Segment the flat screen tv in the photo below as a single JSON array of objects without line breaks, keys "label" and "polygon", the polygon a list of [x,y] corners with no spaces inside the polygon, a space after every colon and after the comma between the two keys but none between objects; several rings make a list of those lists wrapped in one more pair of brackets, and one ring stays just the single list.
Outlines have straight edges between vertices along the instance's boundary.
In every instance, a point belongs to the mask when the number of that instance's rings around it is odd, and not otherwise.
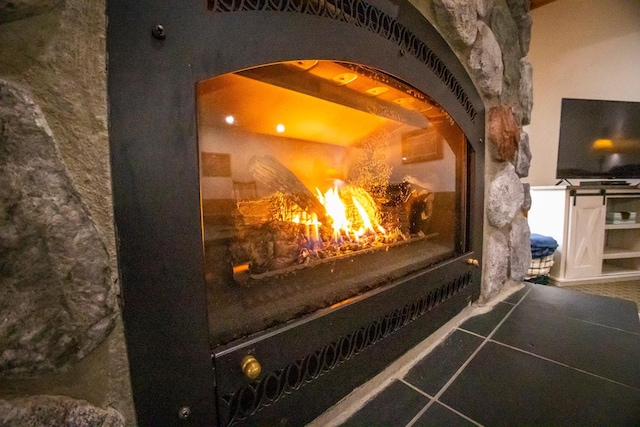
[{"label": "flat screen tv", "polygon": [[640,179],[640,102],[631,102],[564,98],[562,102],[557,169],[556,177],[560,179]]}]

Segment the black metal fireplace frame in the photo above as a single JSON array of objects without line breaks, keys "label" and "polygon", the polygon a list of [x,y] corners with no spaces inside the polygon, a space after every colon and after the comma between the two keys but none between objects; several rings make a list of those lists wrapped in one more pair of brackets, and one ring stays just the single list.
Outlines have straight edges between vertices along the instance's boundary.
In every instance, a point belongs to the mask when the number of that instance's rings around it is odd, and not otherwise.
[{"label": "black metal fireplace frame", "polygon": [[[108,93],[114,205],[125,328],[136,411],[139,425],[207,425],[240,423],[250,415],[252,422],[301,424],[308,421],[437,329],[479,295],[481,269],[467,262],[470,257],[481,260],[484,158],[484,104],[451,48],[413,6],[404,1],[375,0],[375,5],[360,0],[280,1],[145,1],[107,0]],[[211,350],[208,329],[199,183],[195,85],[203,79],[261,64],[308,58],[354,62],[389,72],[431,97],[453,117],[468,137],[467,184],[461,183],[468,202],[463,207],[468,220],[461,237],[463,255],[370,292],[336,308],[330,308],[226,347]],[[255,383],[246,379],[239,369],[241,358],[251,353],[262,361],[263,374]]]}]

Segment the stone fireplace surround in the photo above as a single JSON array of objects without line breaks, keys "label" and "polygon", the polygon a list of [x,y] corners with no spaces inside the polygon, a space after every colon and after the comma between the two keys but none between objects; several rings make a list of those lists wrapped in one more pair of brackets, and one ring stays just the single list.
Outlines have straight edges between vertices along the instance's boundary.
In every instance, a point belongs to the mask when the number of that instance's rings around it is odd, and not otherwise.
[{"label": "stone fireplace surround", "polygon": [[[112,215],[108,143],[105,3],[89,1],[69,0],[52,2],[0,2],[0,122],[3,126],[0,141],[0,247],[2,266],[0,273],[0,422],[12,425],[27,425],[60,423],[102,425],[135,425],[135,418],[128,376],[127,358],[118,305],[119,291]],[[489,301],[497,292],[522,281],[529,264],[529,233],[525,214],[529,207],[528,189],[519,179],[527,176],[530,157],[527,136],[520,128],[529,123],[531,107],[531,69],[527,56],[531,22],[528,12],[528,1],[479,0],[474,2],[440,0],[431,2],[414,2],[414,6],[437,28],[453,48],[481,94],[487,113],[485,180],[485,212],[482,291],[480,302]],[[393,3],[380,3],[381,7],[393,7]]]}]

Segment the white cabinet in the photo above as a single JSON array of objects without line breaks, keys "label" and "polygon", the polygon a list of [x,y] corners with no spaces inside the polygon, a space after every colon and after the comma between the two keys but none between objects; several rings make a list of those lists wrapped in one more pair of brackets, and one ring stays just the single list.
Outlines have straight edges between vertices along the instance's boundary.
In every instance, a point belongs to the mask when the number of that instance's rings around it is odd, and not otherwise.
[{"label": "white cabinet", "polygon": [[573,279],[597,276],[601,274],[604,236],[604,224],[606,207],[603,203],[603,198],[598,195],[579,194],[568,201],[572,204],[568,210],[567,238],[566,243],[566,255],[565,278]]},{"label": "white cabinet", "polygon": [[551,282],[557,285],[564,285],[586,283],[598,281],[616,281],[640,278],[640,189],[633,187],[598,187],[586,186],[582,187],[531,187],[532,206],[529,216],[531,232],[554,237],[560,245],[554,256],[555,263],[550,273]]}]

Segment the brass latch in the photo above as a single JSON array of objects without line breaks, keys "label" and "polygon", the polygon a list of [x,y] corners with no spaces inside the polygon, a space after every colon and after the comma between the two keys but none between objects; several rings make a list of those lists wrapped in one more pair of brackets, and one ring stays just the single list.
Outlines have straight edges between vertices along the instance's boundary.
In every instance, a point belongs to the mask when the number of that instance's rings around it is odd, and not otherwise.
[{"label": "brass latch", "polygon": [[243,358],[241,365],[242,370],[246,377],[252,380],[257,379],[261,372],[261,365],[254,356],[248,355]]}]

